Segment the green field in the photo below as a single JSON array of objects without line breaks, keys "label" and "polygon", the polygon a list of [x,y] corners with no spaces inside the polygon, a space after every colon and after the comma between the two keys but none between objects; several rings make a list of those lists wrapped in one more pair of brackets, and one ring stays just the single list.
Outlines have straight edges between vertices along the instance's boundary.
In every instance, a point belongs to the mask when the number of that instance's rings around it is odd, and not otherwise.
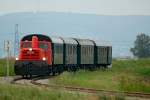
[{"label": "green field", "polygon": [[112,68],[107,70],[103,70],[89,71],[81,70],[75,73],[68,72],[64,72],[63,74],[56,77],[52,79],[50,79],[49,84],[65,85],[74,86],[85,87],[99,89],[113,90],[120,91],[140,92],[146,92],[150,93],[150,59],[141,59],[139,60],[127,60],[121,61],[113,60]]},{"label": "green field", "polygon": [[[141,92],[146,92],[150,93],[150,59],[140,59],[138,60],[125,60],[123,61],[113,60],[113,65],[111,69],[105,70],[101,69],[94,71],[81,70],[75,73],[71,72],[65,72],[60,75],[59,75],[54,78],[50,79],[49,84],[66,85],[74,86],[78,86],[82,87],[99,89],[114,90],[122,91]],[[60,93],[59,91],[53,92],[50,90],[41,90],[43,89],[38,90],[31,88],[27,88],[8,85],[9,86],[2,84],[4,85],[0,85],[0,98],[5,98],[9,100],[9,96],[15,95],[16,92],[20,93],[22,93],[17,91],[22,91],[23,93],[18,95],[22,96],[26,96],[23,98],[27,98],[30,97],[30,93],[34,95],[36,94],[36,91],[38,91],[37,93],[40,99],[41,98],[48,98],[49,96],[56,97],[54,96],[59,97]],[[5,59],[1,59],[0,62],[0,74],[1,76],[5,76],[6,74],[6,63]],[[77,94],[75,95],[69,94],[69,97],[68,97],[68,93],[65,93],[64,97],[62,95],[61,98],[71,98],[73,99],[73,100],[77,98],[78,95]],[[10,64],[10,75],[14,75],[13,67],[14,61],[12,60]],[[85,96],[81,95],[80,94],[80,98],[84,99],[82,100],[86,99]],[[52,94],[49,94],[49,91],[51,91]],[[36,95],[35,98],[38,98]],[[20,90],[17,89],[20,88]],[[8,90],[11,89],[13,90]],[[29,93],[27,92],[30,91]],[[22,99],[17,99],[20,100]]]}]

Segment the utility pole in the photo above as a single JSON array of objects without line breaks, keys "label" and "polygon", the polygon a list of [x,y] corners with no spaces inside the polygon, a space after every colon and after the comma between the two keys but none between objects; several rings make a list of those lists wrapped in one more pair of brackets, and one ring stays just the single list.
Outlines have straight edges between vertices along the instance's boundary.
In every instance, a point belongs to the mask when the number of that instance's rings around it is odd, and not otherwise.
[{"label": "utility pole", "polygon": [[19,39],[18,26],[20,25],[16,24],[15,25],[15,34],[14,47],[14,56],[15,58],[18,54],[19,46]]},{"label": "utility pole", "polygon": [[6,73],[7,78],[9,75],[9,59],[10,53],[11,41],[7,40],[8,41],[4,41],[4,50],[6,51],[7,55],[6,59],[7,57],[6,63],[7,73],[6,71],[7,75]]}]

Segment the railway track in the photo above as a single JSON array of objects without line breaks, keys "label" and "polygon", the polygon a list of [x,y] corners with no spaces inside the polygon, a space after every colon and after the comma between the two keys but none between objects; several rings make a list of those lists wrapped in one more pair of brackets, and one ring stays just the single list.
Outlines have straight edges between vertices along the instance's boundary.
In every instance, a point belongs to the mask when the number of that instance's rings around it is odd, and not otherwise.
[{"label": "railway track", "polygon": [[[54,85],[44,84],[36,81],[43,79],[50,78],[52,77],[35,77],[29,80],[31,80],[30,82],[35,85],[39,86],[43,86],[49,88],[62,88],[68,91],[73,91],[87,93],[97,94],[100,93],[107,95],[122,95],[132,97],[148,98],[150,99],[150,93],[135,92],[128,92],[124,91],[126,92],[119,91],[115,91],[107,90],[98,89],[86,88],[80,87],[66,86],[58,85]],[[15,79],[14,79],[12,83],[16,83],[14,82],[22,79],[21,78],[17,78]]]}]

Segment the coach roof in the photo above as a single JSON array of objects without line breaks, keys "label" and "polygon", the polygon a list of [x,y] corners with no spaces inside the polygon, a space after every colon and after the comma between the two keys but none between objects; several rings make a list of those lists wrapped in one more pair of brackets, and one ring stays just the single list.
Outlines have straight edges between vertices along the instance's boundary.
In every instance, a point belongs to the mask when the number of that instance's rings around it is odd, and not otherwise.
[{"label": "coach roof", "polygon": [[54,43],[63,44],[64,43],[62,38],[60,37],[51,37],[49,38],[53,41],[51,42]]},{"label": "coach roof", "polygon": [[79,44],[82,45],[90,45],[94,46],[94,41],[93,41],[89,39],[76,39],[75,37],[76,42],[77,40]]},{"label": "coach roof", "polygon": [[112,46],[110,42],[102,40],[94,40],[97,46]]},{"label": "coach roof", "polygon": [[77,45],[78,44],[77,41],[72,38],[61,38],[63,39],[65,44],[76,44]]}]

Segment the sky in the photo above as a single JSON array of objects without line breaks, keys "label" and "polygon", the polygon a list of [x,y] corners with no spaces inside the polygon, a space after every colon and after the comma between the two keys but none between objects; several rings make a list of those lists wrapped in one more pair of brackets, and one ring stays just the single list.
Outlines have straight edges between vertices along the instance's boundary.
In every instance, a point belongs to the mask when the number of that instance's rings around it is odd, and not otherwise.
[{"label": "sky", "polygon": [[0,0],[0,15],[3,15],[8,13],[21,12],[46,12],[51,11],[62,12],[81,13],[93,14],[104,15],[150,15],[150,0]]}]

